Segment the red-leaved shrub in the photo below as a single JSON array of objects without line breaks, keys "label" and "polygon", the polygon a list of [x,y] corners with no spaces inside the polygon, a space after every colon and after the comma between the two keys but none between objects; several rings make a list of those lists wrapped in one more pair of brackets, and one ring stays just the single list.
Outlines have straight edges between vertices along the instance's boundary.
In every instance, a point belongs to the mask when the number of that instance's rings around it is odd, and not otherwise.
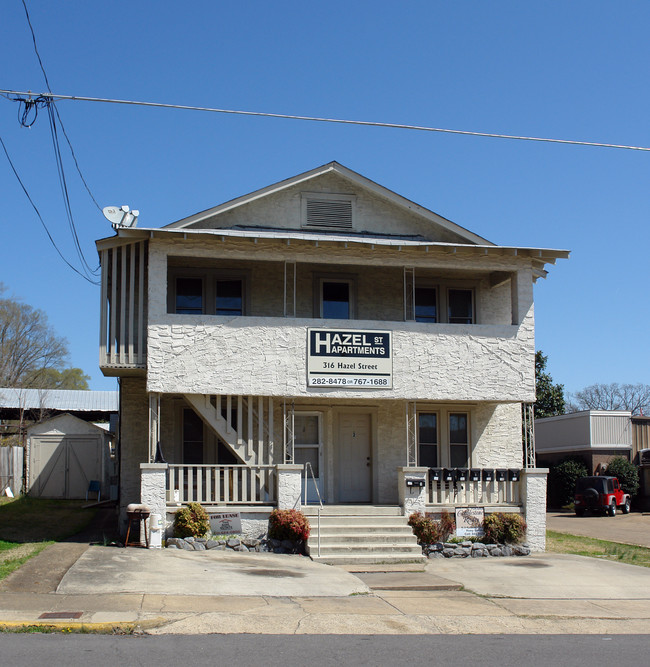
[{"label": "red-leaved shrub", "polygon": [[269,526],[268,535],[269,539],[284,540],[289,540],[295,542],[301,541],[306,542],[310,534],[310,526],[308,521],[304,514],[298,510],[292,509],[274,509],[269,516]]}]

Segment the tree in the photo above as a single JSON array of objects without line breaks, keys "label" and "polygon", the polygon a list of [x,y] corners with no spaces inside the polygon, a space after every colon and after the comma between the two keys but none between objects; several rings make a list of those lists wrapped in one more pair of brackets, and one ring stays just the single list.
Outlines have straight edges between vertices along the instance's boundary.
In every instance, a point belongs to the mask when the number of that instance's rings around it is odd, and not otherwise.
[{"label": "tree", "polygon": [[90,376],[83,373],[82,369],[78,368],[66,368],[59,370],[53,368],[49,368],[38,371],[38,387],[45,389],[89,390],[88,383]]},{"label": "tree", "polygon": [[539,418],[554,416],[564,414],[565,410],[564,385],[560,384],[554,384],[552,376],[546,372],[546,368],[548,357],[544,355],[541,351],[537,351],[535,355],[536,401],[534,408],[534,417]]},{"label": "tree", "polygon": [[564,458],[557,464],[551,467],[548,478],[548,488],[547,501],[549,507],[563,507],[573,502],[574,492],[577,480],[588,475],[588,469],[581,457],[577,457],[569,456]]},{"label": "tree", "polygon": [[2,296],[5,291],[4,285],[0,284],[0,387],[38,387],[43,373],[49,369],[61,368],[68,354],[67,343],[64,339],[56,335],[48,323],[45,313],[15,299]]},{"label": "tree", "polygon": [[569,411],[574,412],[582,410],[624,410],[629,411],[633,414],[650,414],[650,385],[638,384],[625,384],[611,383],[609,384],[593,384],[571,395],[569,405]]},{"label": "tree", "polygon": [[610,460],[606,469],[606,474],[617,477],[621,486],[624,491],[632,496],[636,495],[639,489],[639,474],[637,466],[621,456],[617,456]]}]

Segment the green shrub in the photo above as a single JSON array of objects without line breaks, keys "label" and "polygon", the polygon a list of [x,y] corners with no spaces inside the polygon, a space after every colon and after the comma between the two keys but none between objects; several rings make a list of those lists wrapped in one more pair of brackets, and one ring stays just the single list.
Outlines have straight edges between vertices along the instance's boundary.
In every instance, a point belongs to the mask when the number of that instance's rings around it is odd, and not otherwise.
[{"label": "green shrub", "polygon": [[419,544],[431,544],[437,542],[442,541],[442,531],[439,523],[428,517],[423,516],[421,512],[415,512],[410,515],[408,521],[408,525],[411,526]]},{"label": "green shrub", "polygon": [[269,516],[269,524],[268,535],[269,539],[284,540],[289,540],[295,542],[306,542],[310,534],[310,526],[308,521],[304,514],[298,510],[292,509],[274,509]]},{"label": "green shrub", "polygon": [[589,475],[587,468],[582,459],[567,457],[551,468],[548,477],[548,504],[552,507],[561,507],[567,505],[573,501],[576,482],[579,478]]},{"label": "green shrub", "polygon": [[525,537],[526,525],[522,516],[518,514],[493,513],[487,515],[484,520],[483,526],[484,530],[484,542],[489,543],[515,544],[523,541]]},{"label": "green shrub", "polygon": [[633,496],[637,494],[639,489],[639,478],[638,467],[620,455],[611,459],[606,470],[606,475],[617,477],[621,486],[625,492]]},{"label": "green shrub", "polygon": [[204,537],[210,529],[209,517],[203,506],[198,503],[193,502],[177,510],[174,522],[174,536],[179,538],[190,537]]}]

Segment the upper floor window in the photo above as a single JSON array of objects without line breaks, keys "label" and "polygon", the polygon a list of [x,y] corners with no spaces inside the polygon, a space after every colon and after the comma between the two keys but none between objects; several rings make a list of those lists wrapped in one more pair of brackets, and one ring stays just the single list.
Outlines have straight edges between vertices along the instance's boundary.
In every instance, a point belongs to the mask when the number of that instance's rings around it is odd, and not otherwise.
[{"label": "upper floor window", "polygon": [[243,315],[243,281],[240,279],[229,279],[225,280],[216,280],[216,305],[215,307],[216,315]]},{"label": "upper floor window", "polygon": [[470,324],[474,323],[473,292],[471,289],[448,289],[448,323]]},{"label": "upper floor window", "polygon": [[353,317],[352,286],[351,282],[347,280],[331,280],[323,279],[320,283],[320,317],[327,319],[350,319]]},{"label": "upper floor window", "polygon": [[186,277],[180,278],[176,278],[175,301],[175,312],[181,314],[199,314],[203,313],[203,280],[200,278]]},{"label": "upper floor window", "polygon": [[189,315],[199,315],[204,314],[226,316],[240,316],[249,313],[249,308],[247,291],[248,271],[224,269],[195,269],[171,268],[168,281],[168,312]]},{"label": "upper floor window", "polygon": [[416,287],[414,291],[415,322],[435,323],[438,321],[437,312],[437,292],[436,288],[430,287]]}]

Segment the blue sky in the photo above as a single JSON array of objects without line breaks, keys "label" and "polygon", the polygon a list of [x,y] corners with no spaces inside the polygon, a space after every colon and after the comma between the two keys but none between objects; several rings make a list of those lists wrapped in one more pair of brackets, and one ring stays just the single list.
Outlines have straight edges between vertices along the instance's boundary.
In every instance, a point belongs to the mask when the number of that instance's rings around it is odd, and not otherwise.
[{"label": "blue sky", "polygon": [[[489,132],[649,146],[650,3],[590,1],[532,3],[512,2],[265,2],[164,1],[60,2],[26,0],[53,93],[399,123]],[[650,153],[215,114],[66,101],[56,103],[87,183],[101,206],[127,204],[140,210],[140,226],[160,226],[334,159],[498,244],[570,249],[571,260],[561,260],[535,288],[538,348],[549,356],[549,372],[571,392],[596,382],[650,383],[648,283]],[[70,363],[90,374],[92,389],[111,389],[117,385],[97,370],[99,290],[81,279],[58,258],[4,157],[0,152],[0,279],[11,294],[46,312],[55,330],[69,341]],[[31,130],[18,126],[17,104],[0,97],[0,134],[29,192],[66,257],[75,260],[58,181],[46,112],[41,112]],[[1,89],[46,91],[21,1],[3,0],[0,27]],[[82,246],[90,263],[96,263],[94,241],[113,232],[86,192],[63,143],[65,173]]]}]

